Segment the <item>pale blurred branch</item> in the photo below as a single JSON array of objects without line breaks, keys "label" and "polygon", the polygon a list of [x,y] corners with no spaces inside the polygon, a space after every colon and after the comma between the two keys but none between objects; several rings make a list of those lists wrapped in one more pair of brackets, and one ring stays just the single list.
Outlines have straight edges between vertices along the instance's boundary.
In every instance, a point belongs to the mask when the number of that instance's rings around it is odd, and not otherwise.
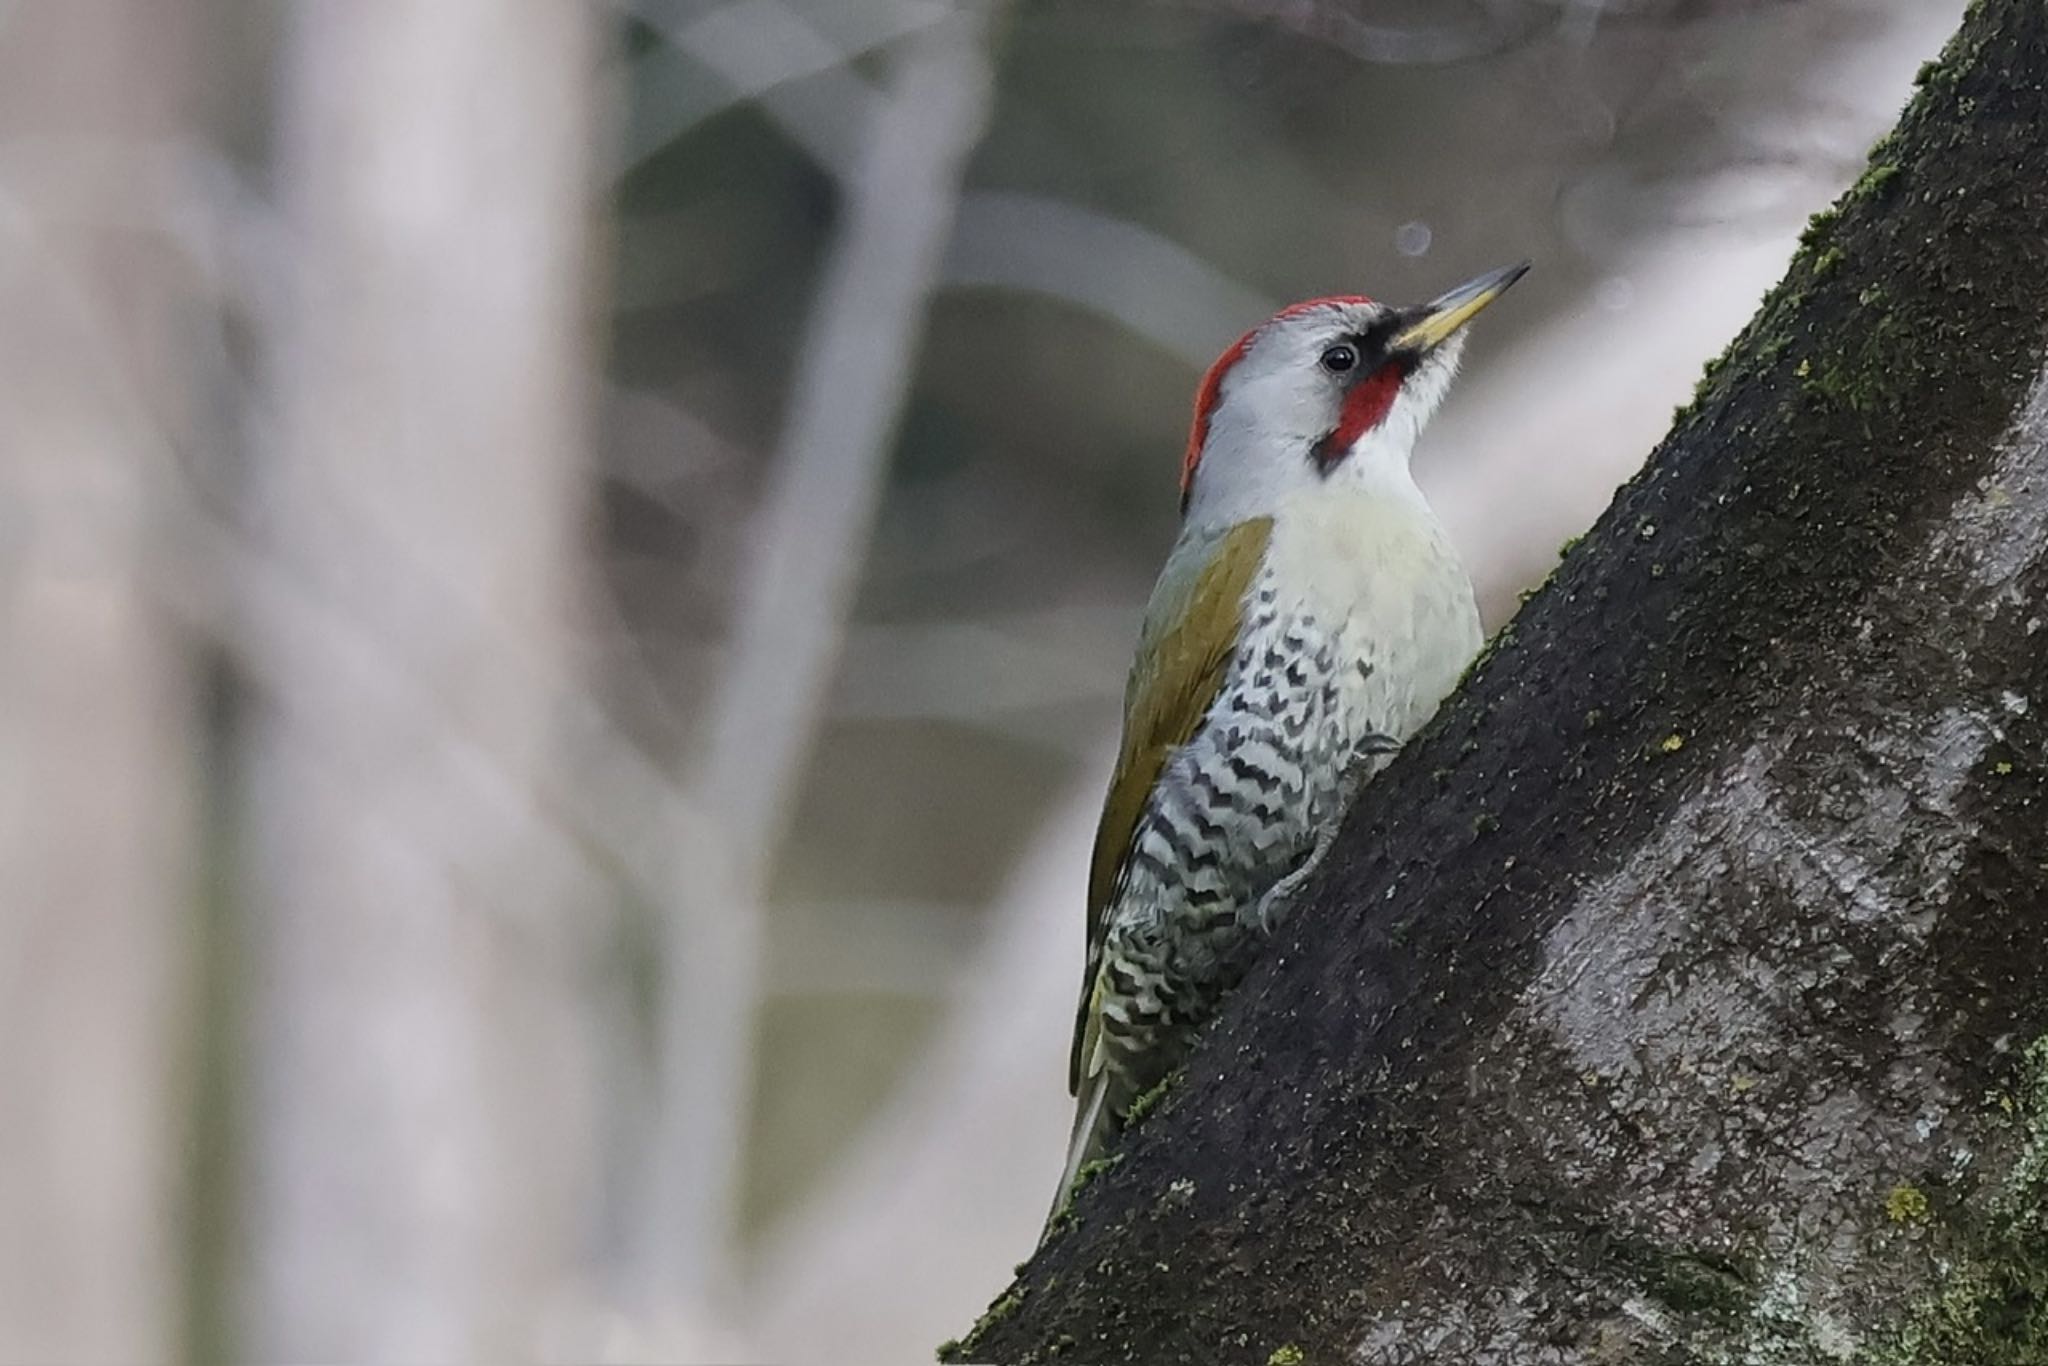
[{"label": "pale blurred branch", "polygon": [[979,191],[964,198],[946,261],[945,284],[956,287],[998,287],[1055,297],[1106,317],[1195,368],[1204,368],[1238,331],[1271,311],[1273,302],[1160,233],[1142,225],[1066,201],[1018,192]]},{"label": "pale blurred branch", "polygon": [[[1086,206],[1027,193],[969,190],[961,196],[938,283],[948,287],[991,287],[1046,295],[1098,313],[1200,369],[1249,321],[1270,312],[1271,301],[1150,227]],[[852,41],[836,40],[785,0],[736,0],[697,18],[678,18],[672,4],[643,0],[634,11],[656,28],[673,50],[725,80],[724,91],[690,97],[689,117],[650,121],[628,164],[635,163],[720,108],[752,98],[818,165],[848,187],[865,174],[859,137],[876,117],[885,97],[849,65],[868,44],[931,24],[934,5],[910,4],[849,7],[849,16],[866,16]]]},{"label": "pale blurred branch", "polygon": [[[279,396],[276,442],[261,453],[256,513],[269,576],[298,583],[368,643],[361,670],[336,669],[290,604],[251,598],[248,642],[261,705],[249,749],[250,885],[259,904],[254,1155],[258,1163],[246,1305],[252,1355],[260,1359],[503,1360],[531,1354],[548,1304],[576,1274],[589,1198],[585,975],[561,860],[550,856],[535,792],[559,758],[553,693],[533,681],[567,672],[583,493],[586,233],[591,203],[596,10],[549,0],[389,7],[311,0],[296,8],[287,53],[280,177],[294,265],[268,338]],[[437,707],[378,684],[385,673],[418,679]],[[476,763],[433,738],[446,732],[488,759]]]},{"label": "pale blurred branch", "polygon": [[994,7],[977,3],[920,32],[891,54],[891,91],[870,127],[862,168],[849,182],[842,224],[799,359],[771,483],[738,575],[731,641],[721,681],[709,705],[708,742],[692,783],[718,825],[702,839],[682,839],[665,914],[658,1103],[651,1176],[632,1279],[648,1305],[677,1304],[685,1321],[722,1301],[751,1084],[761,945],[759,899],[818,725],[922,334],[967,155],[979,138],[991,99],[988,51]]},{"label": "pale blurred branch", "polygon": [[1556,22],[1555,8],[1575,9],[1583,0],[1557,0],[1556,4],[1516,0],[1465,0],[1460,5],[1438,6],[1427,24],[1397,25],[1371,20],[1372,6],[1359,0],[1166,0],[1174,6],[1267,23],[1330,46],[1364,62],[1379,65],[1446,65],[1478,59],[1525,42]]},{"label": "pale blurred branch", "polygon": [[[191,435],[174,322],[188,301],[174,266],[149,249],[127,181],[98,172],[180,119],[192,7],[167,1],[139,16],[118,0],[80,0],[10,13],[0,56],[0,636],[0,1256],[0,1360],[163,1361],[177,1350],[180,1078],[196,868],[190,653],[149,586],[167,532],[147,496],[162,420]],[[24,158],[49,145],[92,150],[58,177],[17,175]]]},{"label": "pale blurred branch", "polygon": [[[739,0],[709,8],[679,5],[673,0],[633,0],[627,8],[666,40],[637,61],[634,75],[659,103],[640,112],[621,163],[628,171],[727,107],[775,94],[782,121],[821,164],[850,171],[861,157],[863,131],[878,111],[883,97],[848,67],[852,60],[883,49],[945,18],[953,6],[940,0],[889,0],[885,3],[842,4],[834,10],[840,32],[827,34],[810,16],[779,0]],[[814,89],[786,89],[800,81]]]},{"label": "pale blurred branch", "polygon": [[[1092,762],[1059,799],[1020,857],[990,912],[990,928],[978,949],[955,967],[946,1023],[907,1081],[861,1135],[825,1190],[770,1236],[754,1307],[766,1360],[831,1361],[838,1366],[893,1366],[926,1353],[952,1330],[946,1306],[978,1302],[999,1287],[1011,1263],[1029,1247],[1039,1218],[1038,1193],[1055,1185],[1067,1117],[1056,1101],[1077,984],[1075,907],[1082,903],[1088,847],[1099,803],[1100,768]],[[1086,752],[1107,760],[1110,735],[1084,736]]]}]

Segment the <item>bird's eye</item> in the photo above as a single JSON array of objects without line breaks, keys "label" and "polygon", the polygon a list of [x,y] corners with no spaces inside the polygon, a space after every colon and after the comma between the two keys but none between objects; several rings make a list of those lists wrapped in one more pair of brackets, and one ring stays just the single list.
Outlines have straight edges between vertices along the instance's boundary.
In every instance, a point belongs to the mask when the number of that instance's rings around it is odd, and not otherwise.
[{"label": "bird's eye", "polygon": [[1340,343],[1329,347],[1321,354],[1320,363],[1325,370],[1335,374],[1347,372],[1354,368],[1358,362],[1358,355],[1354,347],[1348,344]]}]

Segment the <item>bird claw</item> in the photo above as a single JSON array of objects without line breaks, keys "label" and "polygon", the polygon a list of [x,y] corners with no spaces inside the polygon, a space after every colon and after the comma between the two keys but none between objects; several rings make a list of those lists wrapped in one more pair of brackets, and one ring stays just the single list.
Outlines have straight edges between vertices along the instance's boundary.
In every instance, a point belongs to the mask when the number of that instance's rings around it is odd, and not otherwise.
[{"label": "bird claw", "polygon": [[1322,823],[1314,847],[1303,863],[1273,884],[1259,899],[1253,917],[1262,932],[1271,933],[1290,915],[1302,891],[1325,860],[1346,815],[1365,785],[1379,772],[1401,745],[1391,737],[1377,733],[1364,736],[1353,748],[1339,779],[1339,799],[1330,818]]}]

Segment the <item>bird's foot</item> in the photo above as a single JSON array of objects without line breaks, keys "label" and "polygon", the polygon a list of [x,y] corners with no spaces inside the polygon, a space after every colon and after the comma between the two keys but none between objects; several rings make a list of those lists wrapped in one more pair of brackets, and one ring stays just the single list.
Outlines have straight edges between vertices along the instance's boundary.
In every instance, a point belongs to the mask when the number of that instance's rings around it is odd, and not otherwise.
[{"label": "bird's foot", "polygon": [[1256,922],[1262,931],[1269,933],[1284,922],[1325,859],[1350,808],[1364,788],[1399,748],[1399,742],[1380,733],[1365,736],[1355,747],[1339,779],[1338,800],[1329,819],[1321,823],[1315,845],[1304,862],[1271,886],[1261,897],[1255,911]]}]

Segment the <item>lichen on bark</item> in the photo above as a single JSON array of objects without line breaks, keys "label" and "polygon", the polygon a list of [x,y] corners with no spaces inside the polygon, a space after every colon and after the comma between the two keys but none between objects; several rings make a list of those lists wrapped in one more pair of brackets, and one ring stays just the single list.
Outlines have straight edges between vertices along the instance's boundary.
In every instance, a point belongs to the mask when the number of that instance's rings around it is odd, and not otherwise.
[{"label": "lichen on bark", "polygon": [[1978,1366],[2035,1366],[2048,1360],[2048,1034],[2026,1048],[2015,1087],[1989,1096],[1986,1102],[2010,1115],[2017,1152],[1996,1191],[1979,1210],[1966,1211],[1965,1254],[1943,1271],[1935,1288],[1921,1297],[1901,1323],[1891,1327],[1864,1357],[1867,1366],[1929,1366],[1933,1363],[1974,1363]]}]

